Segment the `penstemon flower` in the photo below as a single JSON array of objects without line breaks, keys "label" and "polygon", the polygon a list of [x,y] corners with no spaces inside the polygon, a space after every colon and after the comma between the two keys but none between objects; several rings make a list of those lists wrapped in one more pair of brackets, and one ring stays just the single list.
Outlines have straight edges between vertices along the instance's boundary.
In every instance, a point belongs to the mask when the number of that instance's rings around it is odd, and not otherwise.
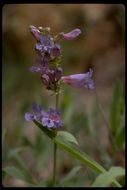
[{"label": "penstemon flower", "polygon": [[88,69],[90,70],[86,73],[82,74],[77,74],[66,76],[64,76],[60,79],[64,82],[62,83],[65,83],[74,87],[78,88],[82,88],[84,87],[88,89],[94,89],[94,83],[92,79],[91,79],[93,71],[91,70],[93,69]]},{"label": "penstemon flower", "polygon": [[72,40],[78,36],[80,33],[81,35],[81,30],[79,29],[75,29],[73,30],[68,33],[63,33],[63,32],[59,34],[62,39],[68,40]]}]

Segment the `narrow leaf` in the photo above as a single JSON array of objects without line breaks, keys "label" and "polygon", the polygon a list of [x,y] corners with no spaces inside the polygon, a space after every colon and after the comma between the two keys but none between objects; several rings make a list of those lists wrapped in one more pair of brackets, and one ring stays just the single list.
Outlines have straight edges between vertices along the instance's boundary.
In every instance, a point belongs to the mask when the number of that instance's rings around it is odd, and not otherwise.
[{"label": "narrow leaf", "polygon": [[123,168],[119,167],[111,167],[110,170],[101,174],[97,177],[92,185],[92,187],[107,187],[113,182],[116,177],[121,177],[119,176],[125,175],[125,170]]},{"label": "narrow leaf", "polygon": [[[64,141],[66,140],[60,137],[62,136],[58,135],[55,135],[57,134],[53,131],[43,127],[41,124],[36,121],[33,122],[46,134],[52,139],[55,144],[56,142],[56,144],[67,152],[76,159],[81,161],[84,165],[88,166],[94,170],[99,173],[102,173],[106,171],[104,168],[95,161],[93,160],[86,154],[82,151],[81,151],[79,147],[67,141]],[[120,184],[115,180],[112,182],[118,187],[120,187]]]},{"label": "narrow leaf", "polygon": [[121,146],[125,143],[125,127],[122,127],[120,131],[119,132],[119,133],[116,138],[117,145],[120,147]]},{"label": "narrow leaf", "polygon": [[75,177],[80,170],[81,168],[81,166],[77,166],[75,167],[62,179],[62,183],[65,183]]},{"label": "narrow leaf", "polygon": [[3,168],[3,171],[7,173],[9,175],[24,181],[26,181],[25,177],[21,171],[21,170],[18,169],[12,166],[8,167],[10,166]]},{"label": "narrow leaf", "polygon": [[55,136],[57,137],[53,139],[55,143],[57,143],[60,147],[66,151],[74,157],[79,160],[84,164],[94,169],[95,171],[101,173],[99,172],[103,172],[106,170],[102,167],[96,162],[90,158],[89,157],[89,156],[82,151],[80,150],[78,146],[74,146],[74,144],[67,142],[66,142],[58,136]]},{"label": "narrow leaf", "polygon": [[120,127],[121,115],[121,101],[122,97],[120,84],[119,81],[116,81],[115,85],[114,86],[113,92],[112,101],[110,109],[109,123],[109,127],[112,134],[115,139],[116,134],[117,136],[118,128]]}]

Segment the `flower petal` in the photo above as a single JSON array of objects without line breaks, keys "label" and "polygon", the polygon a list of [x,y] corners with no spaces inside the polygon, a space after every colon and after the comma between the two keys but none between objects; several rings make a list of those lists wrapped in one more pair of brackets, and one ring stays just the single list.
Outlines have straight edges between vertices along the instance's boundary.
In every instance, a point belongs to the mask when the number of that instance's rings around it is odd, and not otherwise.
[{"label": "flower petal", "polygon": [[30,25],[29,27],[30,31],[37,41],[41,40],[40,39],[40,31],[34,26]]},{"label": "flower petal", "polygon": [[29,71],[32,72],[40,72],[41,71],[40,67],[33,66],[29,68]]},{"label": "flower petal", "polygon": [[61,37],[66,40],[72,40],[78,36],[80,33],[81,35],[81,30],[79,29],[75,29],[70,32],[68,33],[62,33],[64,32],[60,33],[60,35]]},{"label": "flower petal", "polygon": [[51,52],[51,54],[55,57],[59,57],[61,52],[60,49],[60,45],[56,44],[52,47]]},{"label": "flower petal", "polygon": [[29,113],[25,113],[25,120],[28,121],[34,121],[32,120],[36,119],[34,114]]},{"label": "flower petal", "polygon": [[40,105],[37,105],[34,101],[32,104],[32,108],[35,113],[41,113],[42,109]]},{"label": "flower petal", "polygon": [[41,122],[42,122],[43,127],[44,126],[48,126],[46,127],[50,128],[54,127],[54,124],[52,120],[48,118],[44,117],[43,117]]}]

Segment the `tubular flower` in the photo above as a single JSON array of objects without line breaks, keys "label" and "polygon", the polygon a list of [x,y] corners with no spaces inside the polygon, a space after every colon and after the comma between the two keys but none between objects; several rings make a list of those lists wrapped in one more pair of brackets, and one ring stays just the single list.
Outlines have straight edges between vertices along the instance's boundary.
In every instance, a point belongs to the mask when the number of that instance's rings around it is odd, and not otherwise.
[{"label": "tubular flower", "polygon": [[68,33],[63,33],[63,32],[59,34],[61,38],[62,38],[66,40],[73,40],[75,38],[80,34],[81,34],[81,30],[79,29],[75,29],[73,30]]},{"label": "tubular flower", "polygon": [[92,79],[91,79],[93,71],[92,69],[88,69],[90,70],[86,73],[81,74],[77,74],[66,76],[61,77],[61,79],[63,82],[64,83],[65,83],[74,87],[78,88],[82,88],[84,87],[88,89],[94,89],[94,83]]},{"label": "tubular flower", "polygon": [[31,121],[36,120],[41,123],[44,127],[51,128],[53,128],[58,129],[62,127],[62,123],[60,119],[60,115],[59,111],[51,108],[49,108],[48,112],[43,111],[42,108],[34,103],[32,107],[33,111],[33,113],[25,113],[25,118],[27,121]]}]

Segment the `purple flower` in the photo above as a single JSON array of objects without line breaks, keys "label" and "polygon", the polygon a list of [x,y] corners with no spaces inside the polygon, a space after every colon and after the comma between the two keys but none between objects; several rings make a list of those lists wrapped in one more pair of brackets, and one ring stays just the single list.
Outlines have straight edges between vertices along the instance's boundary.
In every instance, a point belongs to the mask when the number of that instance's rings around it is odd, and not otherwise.
[{"label": "purple flower", "polygon": [[31,25],[32,26],[29,26],[30,31],[37,41],[41,40],[40,39],[40,32],[36,27]]},{"label": "purple flower", "polygon": [[86,73],[82,74],[76,74],[68,76],[64,76],[61,78],[63,82],[70,85],[74,87],[81,88],[86,87],[84,88],[90,89],[94,89],[94,83],[92,79],[91,79],[93,71],[92,69],[88,69],[90,70]]},{"label": "purple flower", "polygon": [[35,115],[30,113],[25,113],[25,120],[27,121],[31,121],[35,119],[36,119]]},{"label": "purple flower", "polygon": [[34,72],[40,72],[41,70],[41,68],[39,67],[33,66],[29,68],[29,71]]},{"label": "purple flower", "polygon": [[48,126],[46,127],[50,128],[54,127],[54,122],[50,119],[47,117],[43,117],[41,121],[43,126]]},{"label": "purple flower", "polygon": [[78,36],[80,33],[81,35],[81,30],[79,29],[75,29],[70,32],[68,33],[63,33],[63,32],[59,34],[61,38],[65,39],[66,40],[72,40]]},{"label": "purple flower", "polygon": [[55,57],[59,57],[61,52],[60,49],[60,45],[56,44],[52,47],[51,51],[51,55]]},{"label": "purple flower", "polygon": [[26,121],[31,121],[36,120],[40,122],[44,127],[50,128],[54,128],[58,129],[58,128],[62,127],[62,123],[60,119],[60,115],[59,111],[51,108],[49,108],[48,112],[43,111],[41,107],[42,106],[39,106],[34,103],[32,106],[33,113],[25,113],[25,117]]},{"label": "purple flower", "polygon": [[45,88],[50,89],[55,90],[58,82],[61,78],[62,76],[62,69],[63,68],[59,67],[53,70],[47,69],[47,72],[46,73],[41,75],[41,77],[43,84],[47,87]]},{"label": "purple flower", "polygon": [[52,47],[53,45],[54,44],[52,39],[50,35],[41,35],[40,38],[40,43],[45,47]]}]

